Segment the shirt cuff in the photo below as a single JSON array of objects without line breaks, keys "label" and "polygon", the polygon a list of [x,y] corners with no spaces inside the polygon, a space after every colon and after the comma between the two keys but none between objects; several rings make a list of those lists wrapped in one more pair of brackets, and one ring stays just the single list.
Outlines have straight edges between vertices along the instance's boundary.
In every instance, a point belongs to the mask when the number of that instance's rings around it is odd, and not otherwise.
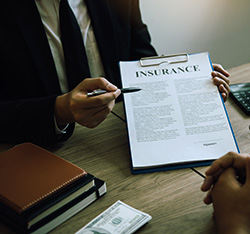
[{"label": "shirt cuff", "polygon": [[57,124],[55,116],[54,117],[55,128],[56,134],[60,135],[61,134],[66,134],[67,132],[66,131],[69,125],[69,123],[63,126],[58,126],[58,124]]}]

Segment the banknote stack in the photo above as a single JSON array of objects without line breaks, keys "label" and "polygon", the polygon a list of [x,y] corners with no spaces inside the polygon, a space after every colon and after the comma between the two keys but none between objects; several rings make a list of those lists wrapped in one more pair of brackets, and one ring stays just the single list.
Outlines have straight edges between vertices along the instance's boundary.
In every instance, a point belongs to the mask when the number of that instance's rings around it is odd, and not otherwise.
[{"label": "banknote stack", "polygon": [[119,200],[98,216],[77,232],[74,234],[92,234],[96,233],[109,234],[120,234],[118,233],[126,234],[130,234],[135,232],[141,227],[152,219],[150,215],[140,211],[126,204]]}]

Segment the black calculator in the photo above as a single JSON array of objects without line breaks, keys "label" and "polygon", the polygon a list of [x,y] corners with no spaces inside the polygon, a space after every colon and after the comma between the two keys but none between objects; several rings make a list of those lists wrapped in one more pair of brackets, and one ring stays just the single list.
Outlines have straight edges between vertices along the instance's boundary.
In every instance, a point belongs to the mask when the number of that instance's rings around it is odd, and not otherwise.
[{"label": "black calculator", "polygon": [[250,83],[240,83],[238,84],[233,84],[229,85],[231,90],[230,95],[230,96],[238,105],[244,112],[245,114],[250,115]]}]

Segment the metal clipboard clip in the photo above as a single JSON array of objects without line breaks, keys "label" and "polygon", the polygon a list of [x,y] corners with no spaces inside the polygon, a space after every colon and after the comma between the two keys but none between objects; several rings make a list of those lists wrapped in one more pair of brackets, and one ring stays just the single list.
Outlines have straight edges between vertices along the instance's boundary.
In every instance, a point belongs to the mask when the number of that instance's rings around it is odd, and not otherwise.
[{"label": "metal clipboard clip", "polygon": [[186,53],[178,53],[180,54],[165,55],[150,57],[145,57],[140,59],[140,66],[143,67],[156,66],[160,65],[164,63],[171,64],[187,62],[188,60],[188,54]]}]

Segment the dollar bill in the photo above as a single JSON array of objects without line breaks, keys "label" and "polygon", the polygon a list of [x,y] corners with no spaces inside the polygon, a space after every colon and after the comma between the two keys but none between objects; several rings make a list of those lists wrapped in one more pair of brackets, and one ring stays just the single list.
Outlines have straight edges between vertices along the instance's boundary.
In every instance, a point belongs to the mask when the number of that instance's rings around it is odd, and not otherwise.
[{"label": "dollar bill", "polygon": [[153,218],[150,215],[140,211],[126,204],[119,200],[111,206],[106,210],[74,234],[130,234],[136,231],[145,224]]}]

